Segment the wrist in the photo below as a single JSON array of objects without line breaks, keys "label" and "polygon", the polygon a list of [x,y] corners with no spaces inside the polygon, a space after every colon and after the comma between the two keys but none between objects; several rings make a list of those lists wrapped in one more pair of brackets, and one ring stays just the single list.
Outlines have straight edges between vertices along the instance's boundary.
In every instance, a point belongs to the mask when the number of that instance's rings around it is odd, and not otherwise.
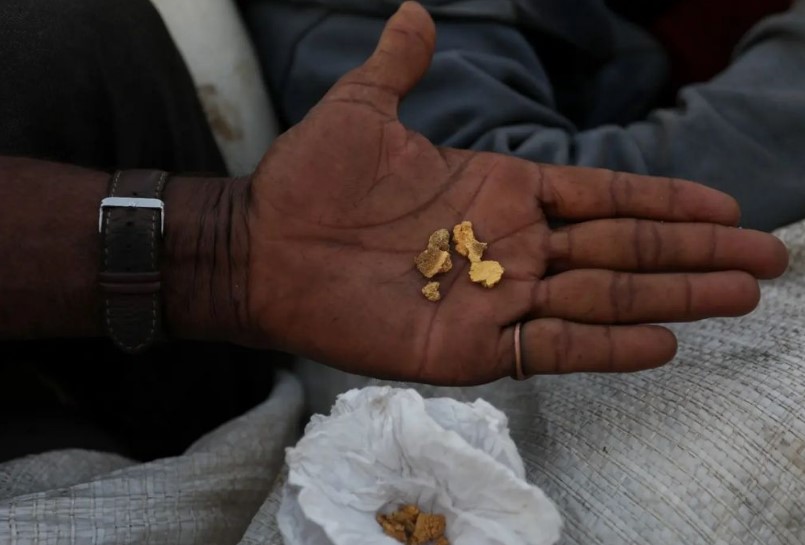
[{"label": "wrist", "polygon": [[251,334],[248,304],[248,264],[249,248],[247,215],[250,187],[249,178],[191,178],[176,176],[167,185],[164,196],[166,215],[165,236],[163,250],[163,281],[164,315],[168,336],[175,338],[216,341],[247,342]]}]

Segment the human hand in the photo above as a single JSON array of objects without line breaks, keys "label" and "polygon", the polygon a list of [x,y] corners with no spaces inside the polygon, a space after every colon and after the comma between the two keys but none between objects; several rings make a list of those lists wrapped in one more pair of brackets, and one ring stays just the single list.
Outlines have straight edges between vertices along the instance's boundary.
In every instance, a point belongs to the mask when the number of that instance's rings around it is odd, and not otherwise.
[{"label": "human hand", "polygon": [[[787,252],[778,240],[764,233],[735,229],[740,213],[733,198],[690,182],[587,169],[542,165],[499,155],[434,147],[426,138],[405,128],[397,118],[398,103],[426,72],[434,48],[435,28],[423,7],[406,2],[388,24],[372,57],[340,80],[302,122],[277,139],[252,178],[248,204],[248,336],[348,371],[380,377],[446,384],[470,384],[490,381],[514,373],[514,325],[522,321],[523,367],[527,374],[585,371],[633,371],[661,365],[673,357],[677,344],[670,330],[649,324],[745,314],[755,308],[760,294],[756,278],[777,277],[786,268]],[[485,258],[499,261],[507,269],[501,283],[491,290],[469,282],[467,261],[453,253],[454,269],[440,277],[442,300],[432,304],[419,293],[426,281],[413,264],[435,229],[450,228],[463,220],[472,220],[478,239],[490,243]],[[549,220],[572,222],[553,230]]]}]

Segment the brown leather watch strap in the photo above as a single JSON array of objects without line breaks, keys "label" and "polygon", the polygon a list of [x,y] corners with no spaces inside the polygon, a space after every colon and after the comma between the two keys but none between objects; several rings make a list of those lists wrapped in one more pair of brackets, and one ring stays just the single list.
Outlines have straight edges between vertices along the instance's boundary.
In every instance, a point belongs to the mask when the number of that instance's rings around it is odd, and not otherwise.
[{"label": "brown leather watch strap", "polygon": [[162,336],[160,252],[164,225],[164,207],[161,198],[168,176],[166,172],[150,170],[130,170],[116,172],[110,183],[109,198],[102,200],[99,221],[102,243],[102,265],[99,280],[104,299],[103,320],[106,333],[120,349],[130,353],[142,352]]}]

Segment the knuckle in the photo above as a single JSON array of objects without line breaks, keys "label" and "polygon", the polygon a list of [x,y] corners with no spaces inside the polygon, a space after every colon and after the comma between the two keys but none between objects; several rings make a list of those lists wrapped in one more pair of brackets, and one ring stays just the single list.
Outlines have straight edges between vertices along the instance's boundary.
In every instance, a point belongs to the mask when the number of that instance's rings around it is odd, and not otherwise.
[{"label": "knuckle", "polygon": [[546,347],[542,352],[545,361],[538,367],[542,372],[552,374],[559,374],[567,371],[569,367],[572,349],[570,324],[565,321],[557,319],[547,319],[539,321],[540,335],[542,339],[542,346]]},{"label": "knuckle", "polygon": [[662,264],[663,238],[658,226],[656,222],[644,220],[634,220],[631,233],[634,255],[635,266],[639,269],[648,269],[655,270],[660,268]]},{"label": "knuckle", "polygon": [[679,197],[682,186],[680,180],[673,178],[669,178],[666,185],[667,199],[667,211],[670,216],[675,217],[679,208]]},{"label": "knuckle", "polygon": [[611,212],[614,217],[620,217],[626,214],[630,206],[632,199],[633,186],[631,177],[623,172],[617,171],[610,171],[609,191],[610,199],[610,206]]},{"label": "knuckle", "polygon": [[635,296],[634,276],[629,273],[613,272],[610,279],[609,294],[610,311],[609,320],[614,323],[621,322],[629,319],[629,315],[633,309],[633,304]]}]

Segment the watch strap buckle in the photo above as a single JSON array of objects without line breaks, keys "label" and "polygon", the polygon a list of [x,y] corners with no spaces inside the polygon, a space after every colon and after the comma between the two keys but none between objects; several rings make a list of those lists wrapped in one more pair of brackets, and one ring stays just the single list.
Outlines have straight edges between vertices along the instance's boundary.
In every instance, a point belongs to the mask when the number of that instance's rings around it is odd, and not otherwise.
[{"label": "watch strap buckle", "polygon": [[107,197],[102,200],[99,211],[98,232],[103,233],[103,222],[105,209],[110,208],[127,208],[138,209],[136,208],[158,210],[160,214],[160,234],[164,236],[164,203],[161,199],[153,198],[123,197]]}]

